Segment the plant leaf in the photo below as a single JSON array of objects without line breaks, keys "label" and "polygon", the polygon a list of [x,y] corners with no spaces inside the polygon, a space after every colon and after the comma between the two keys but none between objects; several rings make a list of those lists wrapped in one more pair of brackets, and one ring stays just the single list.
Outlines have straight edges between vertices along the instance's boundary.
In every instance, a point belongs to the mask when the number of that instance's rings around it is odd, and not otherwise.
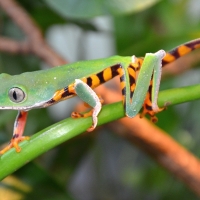
[{"label": "plant leaf", "polygon": [[156,3],[160,1],[160,0],[126,0],[127,1],[121,0],[69,0],[56,0],[58,1],[50,0],[44,0],[48,6],[49,6],[58,13],[64,17],[77,18],[89,18],[101,15],[109,15],[107,14],[115,15],[130,14],[128,13],[138,12],[148,8]]}]

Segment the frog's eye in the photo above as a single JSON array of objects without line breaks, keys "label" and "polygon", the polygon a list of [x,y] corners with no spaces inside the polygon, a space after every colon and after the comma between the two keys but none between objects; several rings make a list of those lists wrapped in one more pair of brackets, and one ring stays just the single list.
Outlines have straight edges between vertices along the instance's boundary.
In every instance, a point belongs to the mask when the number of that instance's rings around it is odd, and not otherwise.
[{"label": "frog's eye", "polygon": [[17,87],[14,87],[10,89],[9,92],[9,97],[12,102],[18,103],[24,100],[25,98],[25,94],[22,89],[21,89]]}]

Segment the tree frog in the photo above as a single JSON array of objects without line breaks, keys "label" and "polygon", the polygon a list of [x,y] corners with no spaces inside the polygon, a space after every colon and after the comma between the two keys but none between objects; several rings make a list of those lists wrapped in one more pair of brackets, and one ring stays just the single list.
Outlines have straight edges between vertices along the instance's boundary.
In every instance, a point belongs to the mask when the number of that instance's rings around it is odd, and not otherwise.
[{"label": "tree frog", "polygon": [[77,95],[93,109],[87,113],[83,114],[75,112],[71,113],[73,118],[85,117],[92,116],[92,125],[88,129],[88,131],[93,131],[97,125],[98,119],[98,115],[101,110],[102,101],[92,89],[108,81],[114,77],[119,75],[125,112],[128,117],[133,117],[143,108],[142,116],[148,113],[151,117],[152,121],[156,121],[155,114],[164,109],[158,107],[157,103],[162,67],[184,55],[200,47],[200,39],[197,39],[179,46],[167,53],[163,49],[155,53],[147,53],[144,58],[138,58],[134,56],[130,57],[115,56],[108,58],[100,59],[96,60],[82,61],[45,70],[30,72],[26,72],[19,75],[14,75],[12,76],[4,73],[0,74],[0,80],[1,84],[0,91],[0,109],[19,110],[14,125],[13,136],[8,146],[1,150],[0,154],[3,154],[10,149],[14,147],[18,153],[21,149],[18,143],[21,141],[30,139],[29,137],[23,136],[28,110],[47,107]]}]

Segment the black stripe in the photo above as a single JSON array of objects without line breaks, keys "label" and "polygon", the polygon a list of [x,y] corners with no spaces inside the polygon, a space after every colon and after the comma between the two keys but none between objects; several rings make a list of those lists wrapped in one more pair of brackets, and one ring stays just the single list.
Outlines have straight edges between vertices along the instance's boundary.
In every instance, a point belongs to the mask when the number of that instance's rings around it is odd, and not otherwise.
[{"label": "black stripe", "polygon": [[170,62],[163,60],[162,61],[162,67],[163,67],[169,63],[170,63]]},{"label": "black stripe", "polygon": [[147,104],[145,104],[145,109],[151,111],[152,111],[152,106],[150,106]]},{"label": "black stripe", "polygon": [[[185,46],[191,49],[191,51],[195,49],[195,45],[200,43],[199,40],[194,40],[192,41],[191,41],[187,43],[186,43],[183,45],[181,45],[175,48],[168,52],[169,54],[175,57],[175,60],[179,58],[180,57],[181,57],[179,53],[178,54],[178,49],[183,46]],[[171,63],[164,60],[162,60],[162,66],[163,68],[166,64]]]},{"label": "black stripe", "polygon": [[132,100],[134,93],[134,91],[131,91],[130,93],[130,97]]},{"label": "black stripe", "polygon": [[138,66],[137,68],[133,67],[135,66],[129,65],[129,68],[133,69],[136,73]]},{"label": "black stripe", "polygon": [[63,98],[65,98],[65,97],[74,95],[74,93],[70,92],[69,93],[68,87],[65,87],[64,89],[64,93],[60,96]]},{"label": "black stripe", "polygon": [[92,79],[93,78],[89,77],[87,79],[87,85],[91,87],[92,85]]},{"label": "black stripe", "polygon": [[124,95],[125,97],[126,93],[126,88],[125,86],[122,90],[122,95]]},{"label": "black stripe", "polygon": [[103,74],[105,72],[102,71],[98,73],[97,76],[99,79],[101,84],[105,82],[105,80]]},{"label": "black stripe", "polygon": [[152,96],[152,85],[149,85],[148,91],[150,95],[149,94],[149,99],[151,102]]},{"label": "black stripe", "polygon": [[197,40],[194,40],[184,44],[185,45],[180,45],[183,46],[187,46],[188,47],[192,49],[190,50],[194,50],[195,49],[195,45],[200,44],[200,40],[199,39],[195,39]]},{"label": "black stripe", "polygon": [[141,66],[138,66],[136,69],[136,71],[139,71],[141,68]]},{"label": "black stripe", "polygon": [[122,66],[119,64],[117,64],[111,67],[112,78],[113,77],[114,77],[118,75],[119,75],[119,74],[117,70]]},{"label": "black stripe", "polygon": [[[65,87],[64,90],[63,94],[61,95],[61,99],[66,97],[74,95],[74,93],[68,91],[68,87]],[[55,101],[53,98],[51,99],[45,104],[50,105],[56,103],[56,99]]]},{"label": "black stripe", "polygon": [[124,98],[124,109],[126,112],[126,102]]},{"label": "black stripe", "polygon": [[124,80],[124,75],[120,76],[120,82],[123,82]]},{"label": "black stripe", "polygon": [[133,76],[129,75],[129,79],[130,83],[131,86],[136,83],[135,78]]}]

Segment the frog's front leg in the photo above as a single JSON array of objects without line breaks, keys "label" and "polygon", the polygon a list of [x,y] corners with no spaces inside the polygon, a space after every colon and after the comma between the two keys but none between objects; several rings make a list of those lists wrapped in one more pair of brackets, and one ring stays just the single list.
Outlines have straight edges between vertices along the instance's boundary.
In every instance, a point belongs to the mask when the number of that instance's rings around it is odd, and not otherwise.
[{"label": "frog's front leg", "polygon": [[92,107],[92,110],[87,113],[82,115],[82,114],[75,112],[72,113],[72,117],[74,118],[85,117],[92,116],[92,118],[93,122],[91,127],[86,130],[89,131],[93,131],[97,125],[98,120],[97,117],[101,109],[102,105],[101,101],[102,101],[98,96],[86,83],[79,79],[76,79],[74,85],[73,84],[74,90],[77,95],[82,100],[90,106]]},{"label": "frog's front leg", "polygon": [[24,140],[28,140],[30,138],[27,136],[23,136],[23,134],[27,118],[27,114],[29,114],[25,111],[19,111],[14,124],[13,135],[13,136],[10,142],[4,149],[0,151],[0,154],[3,154],[13,147],[16,149],[16,152],[20,152],[21,149],[18,144],[20,144],[18,143]]}]

